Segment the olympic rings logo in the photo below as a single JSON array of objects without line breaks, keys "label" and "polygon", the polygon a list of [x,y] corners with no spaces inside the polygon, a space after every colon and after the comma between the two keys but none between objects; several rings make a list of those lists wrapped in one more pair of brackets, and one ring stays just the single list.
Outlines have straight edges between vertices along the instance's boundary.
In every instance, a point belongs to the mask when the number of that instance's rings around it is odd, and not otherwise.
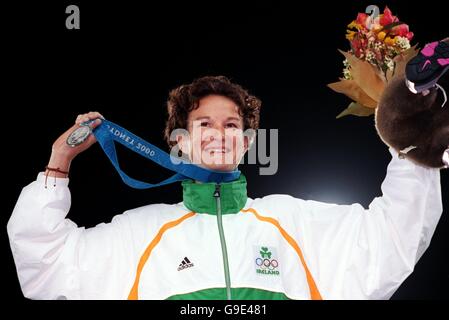
[{"label": "olympic rings logo", "polygon": [[269,259],[256,258],[255,262],[257,266],[261,268],[262,269],[266,269],[273,270],[277,268],[278,266],[278,261],[274,259],[271,260]]}]

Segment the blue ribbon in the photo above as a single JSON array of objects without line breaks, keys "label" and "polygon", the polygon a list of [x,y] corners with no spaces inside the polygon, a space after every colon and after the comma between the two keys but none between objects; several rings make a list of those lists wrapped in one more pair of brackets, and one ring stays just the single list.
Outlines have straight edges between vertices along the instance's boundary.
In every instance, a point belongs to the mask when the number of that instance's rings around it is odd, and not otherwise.
[{"label": "blue ribbon", "polygon": [[[131,187],[138,189],[146,189],[188,179],[192,179],[204,182],[212,182],[219,183],[232,181],[238,179],[240,175],[240,171],[236,170],[229,172],[222,172],[209,170],[193,164],[183,159],[171,156],[169,154],[118,125],[102,118],[102,123],[92,131],[101,147],[122,179],[124,183]],[[173,176],[159,183],[153,184],[134,179],[125,174],[120,167],[119,164],[115,147],[115,141],[120,143],[131,150],[169,170],[176,172]],[[84,124],[88,124],[95,120],[91,120]],[[175,164],[172,160],[176,160]]]}]

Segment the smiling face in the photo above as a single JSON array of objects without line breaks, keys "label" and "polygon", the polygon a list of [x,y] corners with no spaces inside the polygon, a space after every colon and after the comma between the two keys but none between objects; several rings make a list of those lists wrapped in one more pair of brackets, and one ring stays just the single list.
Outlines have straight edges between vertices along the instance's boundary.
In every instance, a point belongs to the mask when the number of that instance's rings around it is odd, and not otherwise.
[{"label": "smiling face", "polygon": [[187,120],[187,128],[189,133],[189,137],[183,136],[178,137],[178,143],[182,151],[187,154],[192,162],[206,168],[217,171],[232,171],[237,167],[248,148],[248,143],[249,139],[243,135],[243,120],[239,112],[239,108],[231,99],[218,95],[207,95],[200,100],[197,108],[189,112]]}]

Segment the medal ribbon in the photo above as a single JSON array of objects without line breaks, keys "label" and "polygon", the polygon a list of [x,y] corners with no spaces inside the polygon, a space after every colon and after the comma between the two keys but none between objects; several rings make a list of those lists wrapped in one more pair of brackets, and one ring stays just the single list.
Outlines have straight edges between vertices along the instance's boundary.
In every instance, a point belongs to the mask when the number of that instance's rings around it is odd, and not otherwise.
[{"label": "medal ribbon", "polygon": [[[212,182],[219,183],[232,181],[238,179],[240,175],[240,171],[236,170],[229,172],[222,172],[209,170],[193,164],[184,159],[179,158],[172,156],[150,143],[135,135],[127,130],[112,122],[101,118],[102,123],[92,131],[101,147],[122,179],[124,183],[133,188],[140,189],[146,189],[188,179],[192,179],[204,182]],[[134,179],[125,174],[119,165],[114,142],[118,142],[133,151],[165,168],[177,173],[167,179],[161,182],[153,184]]]}]

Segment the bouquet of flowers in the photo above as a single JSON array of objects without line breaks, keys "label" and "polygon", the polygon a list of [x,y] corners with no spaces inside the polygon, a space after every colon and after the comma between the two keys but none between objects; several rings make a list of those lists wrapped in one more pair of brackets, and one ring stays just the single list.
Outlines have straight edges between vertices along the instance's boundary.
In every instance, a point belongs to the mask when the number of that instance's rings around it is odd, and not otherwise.
[{"label": "bouquet of flowers", "polygon": [[346,36],[350,43],[351,50],[346,52],[339,50],[345,57],[343,75],[340,81],[327,85],[336,92],[343,93],[354,101],[336,117],[339,118],[349,114],[360,116],[368,116],[374,113],[384,89],[392,77],[405,72],[406,63],[417,54],[416,45],[411,48],[410,43],[413,37],[408,25],[399,21],[398,17],[394,16],[387,6],[383,13],[375,17],[360,12],[356,19],[349,24]]}]

